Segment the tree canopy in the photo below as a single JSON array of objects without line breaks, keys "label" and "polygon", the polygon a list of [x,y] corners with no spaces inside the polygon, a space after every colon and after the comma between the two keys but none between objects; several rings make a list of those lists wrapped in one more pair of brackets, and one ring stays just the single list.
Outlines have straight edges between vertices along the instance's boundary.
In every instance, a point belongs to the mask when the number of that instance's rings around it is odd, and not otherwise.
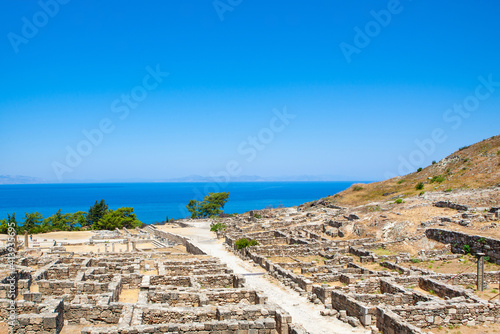
[{"label": "tree canopy", "polygon": [[15,226],[16,233],[19,235],[24,234],[25,230],[29,234],[45,233],[55,231],[74,231],[82,228],[103,229],[112,230],[125,227],[130,228],[140,227],[144,224],[138,220],[133,208],[127,207],[118,208],[117,210],[110,210],[104,199],[99,202],[97,200],[94,205],[90,207],[89,212],[80,211],[73,213],[62,214],[61,209],[51,216],[44,219],[41,213],[37,212],[31,213],[26,212],[23,221],[17,222],[14,212],[12,215],[8,214],[8,219],[0,219],[0,233],[4,234],[8,234],[8,226]]},{"label": "tree canopy", "polygon": [[227,201],[229,196],[229,192],[222,192],[218,193],[210,193],[204,197],[204,201],[198,201],[193,199],[189,201],[188,205],[186,207],[191,214],[191,218],[204,218],[216,216],[222,213],[224,206]]},{"label": "tree canopy", "polygon": [[92,229],[99,230],[103,229],[110,230],[114,230],[117,228],[130,228],[141,227],[142,223],[137,218],[133,208],[127,207],[123,207],[116,210],[108,210],[104,216],[100,220],[96,222],[92,225]]}]

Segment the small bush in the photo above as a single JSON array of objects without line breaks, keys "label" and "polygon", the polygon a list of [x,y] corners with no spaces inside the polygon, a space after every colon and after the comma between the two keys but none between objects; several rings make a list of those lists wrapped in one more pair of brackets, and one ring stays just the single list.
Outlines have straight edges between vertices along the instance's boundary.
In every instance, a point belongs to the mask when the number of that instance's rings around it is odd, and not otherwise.
[{"label": "small bush", "polygon": [[354,186],[353,189],[353,191],[359,191],[363,189],[363,187],[359,186]]},{"label": "small bush", "polygon": [[406,181],[404,180],[400,180],[396,183],[399,184],[401,184]]},{"label": "small bush", "polygon": [[421,260],[416,258],[412,258],[411,261],[413,263],[420,263],[421,261]]},{"label": "small bush", "polygon": [[471,146],[466,146],[459,148],[459,151],[461,151],[470,147]]},{"label": "small bush", "polygon": [[423,191],[419,193],[419,196],[423,196],[425,193],[425,191]]},{"label": "small bush", "polygon": [[421,167],[417,169],[417,173],[422,171],[424,169]]},{"label": "small bush", "polygon": [[432,183],[436,182],[441,183],[446,180],[443,176],[439,175],[437,176],[433,176],[431,180],[430,179],[430,183]]},{"label": "small bush", "polygon": [[432,161],[432,165],[436,164],[437,162],[436,161]]},{"label": "small bush", "polygon": [[465,254],[471,254],[471,249],[470,245],[467,244],[462,247],[464,248],[462,248]]},{"label": "small bush", "polygon": [[216,223],[211,225],[210,231],[215,232],[225,231],[227,226],[223,223]]},{"label": "small bush", "polygon": [[254,218],[259,219],[263,217],[259,214],[254,214]]},{"label": "small bush", "polygon": [[258,242],[255,240],[253,240],[245,238],[240,238],[242,239],[238,239],[235,243],[236,248],[239,250],[252,246],[254,246],[258,245]]},{"label": "small bush", "polygon": [[400,204],[403,203],[403,200],[400,198],[395,201],[396,204]]},{"label": "small bush", "polygon": [[445,192],[452,192],[452,190],[453,189],[449,188],[445,190],[443,191]]},{"label": "small bush", "polygon": [[478,240],[478,242],[484,244],[486,241],[484,237],[480,237]]},{"label": "small bush", "polygon": [[419,182],[415,187],[416,190],[420,190],[424,189],[424,184],[423,182]]},{"label": "small bush", "polygon": [[469,160],[469,158],[465,158],[464,161],[464,162],[468,162]]}]

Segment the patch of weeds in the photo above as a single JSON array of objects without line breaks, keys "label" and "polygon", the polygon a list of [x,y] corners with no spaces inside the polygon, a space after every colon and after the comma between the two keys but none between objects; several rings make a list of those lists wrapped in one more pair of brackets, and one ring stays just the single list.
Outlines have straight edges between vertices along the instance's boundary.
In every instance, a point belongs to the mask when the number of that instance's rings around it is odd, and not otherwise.
[{"label": "patch of weeds", "polygon": [[425,193],[425,191],[423,191],[419,193],[419,196],[423,196]]},{"label": "patch of weeds", "polygon": [[400,198],[398,199],[393,203],[400,204],[404,203],[404,201]]},{"label": "patch of weeds", "polygon": [[415,187],[416,190],[420,190],[424,189],[424,184],[423,182],[419,182]]},{"label": "patch of weeds", "polygon": [[413,263],[419,263],[422,261],[420,259],[416,258],[412,258],[411,261]]},{"label": "patch of weeds", "polygon": [[431,295],[435,295],[437,294],[433,291],[435,290],[430,289],[432,290],[428,290],[428,291]]},{"label": "patch of weeds", "polygon": [[374,205],[376,206],[371,206],[367,207],[367,211],[370,212],[376,212],[381,211],[381,207],[378,205]]},{"label": "patch of weeds", "polygon": [[484,244],[486,241],[484,237],[480,237],[478,240],[478,242]]},{"label": "patch of weeds", "polygon": [[444,192],[452,192],[452,188],[447,188],[449,189],[444,190]]},{"label": "patch of weeds", "polygon": [[[464,245],[462,249],[466,255],[469,254],[471,254],[471,249],[470,245],[466,244],[467,245]],[[467,261],[466,259],[464,262],[464,264],[466,260]]]},{"label": "patch of weeds", "polygon": [[354,186],[353,189],[353,191],[359,191],[363,189],[363,187],[359,186]]},{"label": "patch of weeds", "polygon": [[400,180],[396,183],[399,184],[401,184],[406,181],[404,180]]},{"label": "patch of weeds", "polygon": [[430,183],[432,183],[436,182],[441,183],[446,180],[445,177],[444,177],[440,175],[436,175],[438,176],[433,176],[431,180],[430,179]]}]

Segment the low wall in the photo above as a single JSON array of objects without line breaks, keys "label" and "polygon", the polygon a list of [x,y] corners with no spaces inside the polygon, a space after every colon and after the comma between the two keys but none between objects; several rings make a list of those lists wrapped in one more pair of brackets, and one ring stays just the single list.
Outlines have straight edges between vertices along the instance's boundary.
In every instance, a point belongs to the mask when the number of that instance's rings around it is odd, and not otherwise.
[{"label": "low wall", "polygon": [[427,229],[425,232],[427,238],[432,239],[445,244],[451,244],[452,251],[456,253],[462,253],[464,245],[468,245],[472,254],[481,253],[485,253],[490,259],[500,265],[500,240],[476,235],[470,235],[460,232],[437,229]]}]

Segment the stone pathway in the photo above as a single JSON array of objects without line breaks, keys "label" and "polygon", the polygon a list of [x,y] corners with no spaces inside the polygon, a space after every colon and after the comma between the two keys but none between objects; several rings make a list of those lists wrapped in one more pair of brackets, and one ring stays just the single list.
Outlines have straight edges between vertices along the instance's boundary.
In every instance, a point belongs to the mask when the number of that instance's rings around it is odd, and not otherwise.
[{"label": "stone pathway", "polygon": [[262,275],[266,271],[259,266],[255,267],[252,262],[246,262],[224,248],[221,240],[215,239],[214,234],[210,232],[208,223],[193,228],[185,229],[179,229],[173,233],[186,235],[199,247],[208,254],[218,258],[237,274],[241,274],[245,277],[247,286],[253,289],[263,291],[269,301],[278,305],[291,314],[294,323],[302,325],[310,334],[353,333],[372,333],[362,328],[354,328],[347,324],[340,321],[333,317],[325,317],[320,315],[320,311],[325,309],[322,304],[316,305],[309,302],[306,298],[301,296],[295,291],[288,288],[280,283],[275,284],[269,281],[266,275]]}]

